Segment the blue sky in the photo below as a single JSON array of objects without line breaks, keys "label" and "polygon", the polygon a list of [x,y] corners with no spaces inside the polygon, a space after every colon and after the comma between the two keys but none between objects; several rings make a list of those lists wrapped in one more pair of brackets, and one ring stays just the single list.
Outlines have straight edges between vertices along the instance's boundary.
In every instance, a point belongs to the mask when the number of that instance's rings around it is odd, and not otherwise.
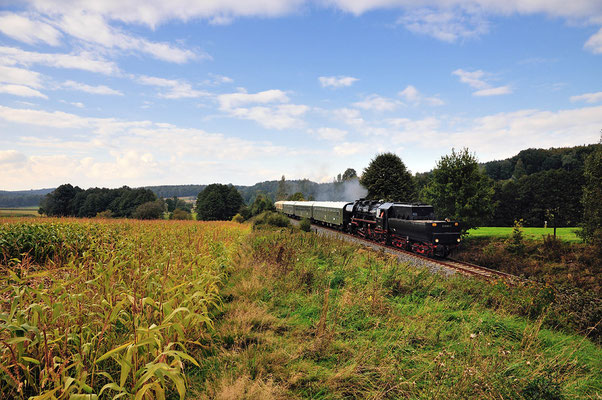
[{"label": "blue sky", "polygon": [[571,146],[598,142],[602,125],[602,2],[598,0],[561,1],[557,0],[438,0],[420,1],[398,0],[173,0],[90,1],[76,0],[34,0],[26,1],[0,1],[0,190],[16,190],[56,186],[68,182],[85,188],[222,182],[249,185],[263,180],[307,178],[327,182],[350,166],[360,172],[378,152],[395,151],[413,173],[432,169],[440,157],[455,148],[468,147],[482,161],[506,158],[525,148]]}]

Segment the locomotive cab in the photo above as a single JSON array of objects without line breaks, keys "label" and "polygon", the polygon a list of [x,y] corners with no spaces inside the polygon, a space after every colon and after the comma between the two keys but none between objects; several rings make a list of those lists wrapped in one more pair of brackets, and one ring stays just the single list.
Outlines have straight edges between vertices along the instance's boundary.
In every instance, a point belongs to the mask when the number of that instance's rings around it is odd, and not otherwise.
[{"label": "locomotive cab", "polygon": [[456,247],[460,241],[460,228],[458,222],[436,220],[433,207],[429,205],[417,204],[395,204],[389,212],[388,229],[392,235],[399,237],[399,241],[419,253],[431,255],[436,255],[446,257],[450,250]]}]

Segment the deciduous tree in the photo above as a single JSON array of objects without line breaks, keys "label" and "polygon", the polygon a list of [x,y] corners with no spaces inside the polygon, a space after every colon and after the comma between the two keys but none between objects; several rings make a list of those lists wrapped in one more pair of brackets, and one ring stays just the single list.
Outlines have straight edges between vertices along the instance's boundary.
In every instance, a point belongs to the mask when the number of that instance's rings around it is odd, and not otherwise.
[{"label": "deciduous tree", "polygon": [[432,177],[424,192],[425,200],[433,205],[438,218],[448,218],[460,221],[462,225],[463,231],[479,226],[490,218],[493,211],[492,197],[493,193],[493,182],[480,171],[476,157],[465,148],[457,153],[453,148],[451,154],[442,157],[433,171]]},{"label": "deciduous tree", "polygon": [[202,220],[230,220],[239,210],[244,203],[243,198],[235,187],[231,185],[215,184],[211,184],[206,187],[197,197],[196,205],[197,219]]},{"label": "deciduous tree", "polygon": [[414,181],[412,176],[402,161],[396,154],[390,153],[384,153],[376,156],[364,170],[360,182],[368,191],[368,198],[373,199],[381,199],[389,201],[397,201],[410,202],[416,200],[416,193]]}]

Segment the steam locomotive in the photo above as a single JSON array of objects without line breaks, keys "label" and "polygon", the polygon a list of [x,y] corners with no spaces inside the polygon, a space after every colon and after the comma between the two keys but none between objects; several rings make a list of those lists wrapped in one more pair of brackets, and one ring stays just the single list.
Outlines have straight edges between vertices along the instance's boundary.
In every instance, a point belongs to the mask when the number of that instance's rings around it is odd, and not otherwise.
[{"label": "steam locomotive", "polygon": [[285,201],[275,202],[276,210],[294,218],[308,218],[314,223],[334,228],[371,240],[427,256],[445,257],[458,246],[461,240],[460,235],[460,227],[458,222],[446,220],[435,220],[434,209],[431,205],[417,204],[395,203],[361,199],[354,202]]}]

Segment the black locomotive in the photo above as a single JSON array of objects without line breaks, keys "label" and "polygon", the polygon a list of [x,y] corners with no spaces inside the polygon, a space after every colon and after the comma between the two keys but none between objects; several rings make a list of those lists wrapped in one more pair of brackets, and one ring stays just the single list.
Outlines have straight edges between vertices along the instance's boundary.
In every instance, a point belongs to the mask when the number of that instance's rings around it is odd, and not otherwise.
[{"label": "black locomotive", "polygon": [[416,204],[394,203],[361,199],[354,202],[308,202],[280,201],[276,203],[277,210],[295,218],[308,217],[313,222],[345,231],[361,237],[428,256],[445,257],[460,244],[460,227],[458,222],[446,220],[435,220],[433,206],[424,204]]}]

